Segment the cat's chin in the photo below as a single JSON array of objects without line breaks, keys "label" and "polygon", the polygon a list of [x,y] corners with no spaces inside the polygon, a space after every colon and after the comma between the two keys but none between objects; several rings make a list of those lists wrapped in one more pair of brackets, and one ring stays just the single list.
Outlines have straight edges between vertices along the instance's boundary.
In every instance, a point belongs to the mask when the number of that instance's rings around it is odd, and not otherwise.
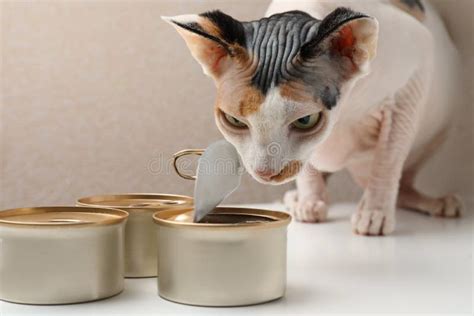
[{"label": "cat's chin", "polygon": [[254,179],[263,184],[270,185],[281,185],[289,182],[294,180],[297,176],[301,170],[302,162],[297,160],[292,160],[286,165],[281,169],[279,173],[269,178],[263,178],[253,173],[250,174]]},{"label": "cat's chin", "polygon": [[275,186],[282,185],[284,184],[292,181],[295,180],[297,175],[281,180],[266,180],[261,178],[257,176],[252,175],[252,177],[258,182],[267,185],[273,185]]}]

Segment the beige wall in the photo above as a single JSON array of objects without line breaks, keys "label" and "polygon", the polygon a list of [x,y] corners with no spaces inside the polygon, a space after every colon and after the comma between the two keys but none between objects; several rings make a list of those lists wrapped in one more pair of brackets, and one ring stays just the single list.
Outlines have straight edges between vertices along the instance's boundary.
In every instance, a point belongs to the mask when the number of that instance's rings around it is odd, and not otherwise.
[{"label": "beige wall", "polygon": [[[213,122],[212,114],[214,90],[212,82],[205,77],[174,30],[160,20],[159,16],[201,12],[210,9],[219,8],[241,19],[252,19],[262,16],[269,1],[83,1],[1,1],[1,89],[0,208],[35,205],[71,203],[79,196],[115,192],[162,192],[192,194],[192,184],[180,179],[171,171],[158,171],[160,158],[166,161],[174,151],[190,147],[202,147],[220,136]],[[472,90],[463,112],[458,117],[455,133],[440,155],[431,162],[420,183],[432,192],[453,191],[472,192],[473,170],[472,113]],[[473,49],[471,37],[463,34],[472,34],[472,1],[458,0],[456,8],[445,1],[439,1],[469,62],[468,74],[472,81]],[[270,201],[280,197],[286,188],[260,185],[247,177],[232,201]],[[358,191],[343,173],[330,180],[334,199],[355,198]]]}]

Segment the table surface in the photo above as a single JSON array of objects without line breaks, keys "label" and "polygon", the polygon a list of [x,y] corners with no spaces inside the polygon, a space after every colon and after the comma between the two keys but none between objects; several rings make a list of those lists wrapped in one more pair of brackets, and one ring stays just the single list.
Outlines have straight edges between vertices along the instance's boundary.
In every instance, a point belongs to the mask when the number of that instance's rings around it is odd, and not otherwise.
[{"label": "table surface", "polygon": [[[397,212],[397,232],[391,236],[379,237],[356,236],[352,233],[349,218],[356,204],[335,204],[330,208],[329,222],[317,224],[290,223],[288,238],[288,280],[286,296],[280,300],[260,305],[230,308],[213,308],[189,306],[169,302],[157,296],[156,279],[126,279],[124,291],[119,295],[109,299],[83,304],[48,306],[32,306],[0,302],[0,315],[118,315],[122,314],[137,315],[189,314],[282,314],[347,313],[464,313],[472,314],[473,290],[472,260],[473,242],[473,220],[472,207],[467,210],[461,219],[448,219],[434,218],[403,210]],[[280,204],[260,204],[259,208],[284,209]]]}]

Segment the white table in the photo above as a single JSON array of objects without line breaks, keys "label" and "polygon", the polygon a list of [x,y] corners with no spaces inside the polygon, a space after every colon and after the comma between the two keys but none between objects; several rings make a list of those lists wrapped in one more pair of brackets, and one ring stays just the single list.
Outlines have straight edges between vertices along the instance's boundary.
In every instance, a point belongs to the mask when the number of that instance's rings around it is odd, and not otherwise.
[{"label": "white table", "polygon": [[[405,312],[422,313],[472,313],[473,292],[472,259],[473,243],[472,206],[461,219],[446,219],[434,218],[402,210],[398,212],[398,224],[396,234],[385,237],[369,237],[357,236],[352,233],[349,218],[356,204],[339,204],[331,206],[329,222],[320,224],[305,224],[293,222],[289,229],[288,256],[288,283],[286,296],[282,299],[261,305],[233,308],[210,308],[181,305],[157,297],[156,279],[126,279],[124,293],[109,299],[82,304],[55,306],[31,306],[0,302],[0,315],[105,315],[155,315],[193,313],[222,315],[233,314],[313,314],[317,312],[336,313],[368,313],[372,312],[397,313]],[[261,208],[284,209],[280,204],[264,204]]]}]

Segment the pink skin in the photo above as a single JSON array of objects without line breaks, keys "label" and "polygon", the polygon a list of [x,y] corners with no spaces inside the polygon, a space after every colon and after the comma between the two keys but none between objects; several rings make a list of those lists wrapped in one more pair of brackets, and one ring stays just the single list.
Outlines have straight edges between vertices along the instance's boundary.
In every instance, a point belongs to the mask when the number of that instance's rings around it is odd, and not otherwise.
[{"label": "pink skin", "polygon": [[[365,235],[388,235],[395,229],[395,211],[397,205],[435,216],[452,217],[459,216],[462,207],[458,197],[451,195],[440,198],[433,198],[418,192],[412,185],[417,172],[426,159],[441,143],[436,138],[421,150],[426,152],[407,163],[407,159],[416,133],[416,125],[419,119],[419,104],[423,102],[426,79],[417,73],[404,88],[382,105],[383,110],[376,113],[370,121],[379,123],[379,129],[375,143],[366,147],[362,140],[357,138],[356,133],[335,133],[316,150],[308,168],[297,176],[297,191],[289,191],[283,200],[298,220],[309,222],[320,222],[326,218],[328,198],[323,177],[311,164],[315,164],[330,169],[348,168],[357,183],[365,189],[356,213],[352,217],[352,225],[355,233]],[[360,135],[366,140],[375,127],[362,121],[358,126]],[[351,155],[362,159],[350,159]],[[339,151],[329,150],[331,148],[339,148]]]},{"label": "pink skin", "polygon": [[[288,192],[283,200],[297,221],[319,222],[326,221],[329,201],[324,174],[347,168],[358,185],[365,191],[352,218],[352,228],[355,233],[363,235],[386,235],[394,231],[396,206],[400,206],[436,216],[450,217],[459,216],[461,209],[461,202],[453,195],[437,198],[428,197],[414,189],[414,180],[423,163],[439,148],[444,131],[449,127],[450,104],[456,86],[455,53],[441,22],[427,4],[427,18],[423,24],[400,10],[381,1],[313,1],[295,2],[272,2],[268,14],[298,9],[322,19],[338,6],[347,6],[376,18],[358,19],[347,23],[354,36],[351,59],[356,70],[341,86],[341,94],[337,105],[330,110],[317,103],[309,103],[289,97],[277,87],[269,91],[253,113],[244,116],[240,115],[239,98],[236,94],[247,83],[236,80],[237,68],[229,56],[225,56],[215,43],[175,26],[183,37],[191,51],[206,73],[214,79],[218,88],[219,108],[247,125],[248,129],[236,129],[229,126],[217,115],[216,122],[224,137],[236,147],[247,169],[254,178],[263,183],[276,184],[272,179],[290,161],[302,162],[304,168],[296,177],[297,190]],[[325,115],[321,129],[307,135],[291,129],[292,121],[320,111]],[[202,17],[192,15],[171,18],[182,23],[202,23]],[[267,153],[271,144],[278,144],[278,151],[275,155]],[[296,176],[296,172],[280,183],[287,182]],[[211,55],[217,51],[219,56]]]}]

